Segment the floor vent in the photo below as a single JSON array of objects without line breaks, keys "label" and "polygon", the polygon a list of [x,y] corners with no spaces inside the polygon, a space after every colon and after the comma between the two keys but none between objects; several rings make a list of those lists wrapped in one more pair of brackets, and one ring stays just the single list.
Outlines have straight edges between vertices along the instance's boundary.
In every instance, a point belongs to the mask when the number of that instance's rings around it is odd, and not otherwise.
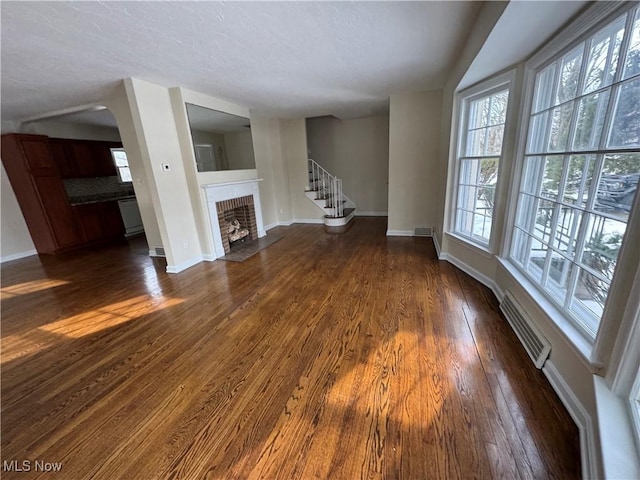
[{"label": "floor vent", "polygon": [[166,257],[165,250],[164,248],[160,246],[156,246],[154,249],[155,253],[156,256],[161,257]]},{"label": "floor vent", "polygon": [[501,311],[502,311],[537,368],[542,368],[551,350],[551,346],[548,340],[535,328],[534,324],[514,298],[510,292],[506,292],[505,296],[500,306]]},{"label": "floor vent", "polygon": [[428,237],[432,236],[432,227],[415,227],[414,234],[416,236],[428,236]]}]

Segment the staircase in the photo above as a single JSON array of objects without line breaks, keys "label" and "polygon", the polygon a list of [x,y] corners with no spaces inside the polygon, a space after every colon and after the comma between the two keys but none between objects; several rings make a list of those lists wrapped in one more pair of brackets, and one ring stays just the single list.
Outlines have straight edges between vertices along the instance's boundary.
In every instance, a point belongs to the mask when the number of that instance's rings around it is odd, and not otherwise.
[{"label": "staircase", "polygon": [[313,160],[309,158],[309,185],[305,188],[305,192],[308,198],[316,204],[324,213],[324,223],[326,227],[346,227],[355,215],[355,210],[356,206],[349,198],[345,196],[342,190],[342,180],[331,174]]}]

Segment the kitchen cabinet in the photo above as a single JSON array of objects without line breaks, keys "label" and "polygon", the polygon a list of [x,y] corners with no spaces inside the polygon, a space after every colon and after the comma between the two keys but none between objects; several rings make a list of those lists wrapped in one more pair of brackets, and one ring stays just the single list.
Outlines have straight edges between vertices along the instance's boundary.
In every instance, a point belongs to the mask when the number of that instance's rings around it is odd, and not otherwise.
[{"label": "kitchen cabinet", "polygon": [[71,156],[68,152],[68,141],[61,139],[50,139],[49,142],[54,160],[58,168],[60,176],[63,179],[75,177],[77,168]]},{"label": "kitchen cabinet", "polygon": [[58,168],[53,156],[48,137],[36,135],[16,134],[2,135],[1,144],[1,155],[9,180],[12,185],[36,249],[40,253],[52,254],[79,245],[82,241],[81,234],[68,201]]},{"label": "kitchen cabinet", "polygon": [[111,148],[121,148],[123,144],[111,142],[92,142],[91,148],[93,153],[95,165],[96,176],[116,176],[117,174],[115,165],[111,153]]},{"label": "kitchen cabinet", "polygon": [[118,206],[117,201],[108,201],[72,206],[74,215],[81,229],[83,243],[90,243],[109,242],[124,239],[124,234],[125,230]]},{"label": "kitchen cabinet", "polygon": [[116,169],[111,154],[110,148],[121,148],[122,144],[118,142],[95,141],[83,140],[76,140],[55,138],[50,140],[53,156],[60,172],[61,178],[81,178],[90,177],[113,176],[117,175]]}]

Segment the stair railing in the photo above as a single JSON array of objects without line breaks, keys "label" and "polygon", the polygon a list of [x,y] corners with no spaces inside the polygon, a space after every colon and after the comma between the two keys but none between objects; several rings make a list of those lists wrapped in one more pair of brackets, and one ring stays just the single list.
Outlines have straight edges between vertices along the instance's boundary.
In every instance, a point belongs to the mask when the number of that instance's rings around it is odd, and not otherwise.
[{"label": "stair railing", "polygon": [[310,176],[309,183],[310,190],[317,190],[317,199],[324,199],[327,203],[327,207],[329,210],[328,216],[333,217],[342,217],[344,213],[344,209],[342,187],[342,180],[334,176],[312,159],[308,159]]}]

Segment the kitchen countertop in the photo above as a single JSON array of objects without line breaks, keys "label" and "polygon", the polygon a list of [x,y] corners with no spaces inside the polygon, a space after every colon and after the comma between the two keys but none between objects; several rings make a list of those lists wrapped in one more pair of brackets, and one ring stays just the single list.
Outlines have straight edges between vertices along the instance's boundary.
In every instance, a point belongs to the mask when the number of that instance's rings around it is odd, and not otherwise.
[{"label": "kitchen countertop", "polygon": [[129,199],[136,199],[135,195],[129,193],[123,192],[118,192],[116,193],[110,193],[88,194],[69,197],[69,201],[71,206],[75,206],[96,203]]}]

